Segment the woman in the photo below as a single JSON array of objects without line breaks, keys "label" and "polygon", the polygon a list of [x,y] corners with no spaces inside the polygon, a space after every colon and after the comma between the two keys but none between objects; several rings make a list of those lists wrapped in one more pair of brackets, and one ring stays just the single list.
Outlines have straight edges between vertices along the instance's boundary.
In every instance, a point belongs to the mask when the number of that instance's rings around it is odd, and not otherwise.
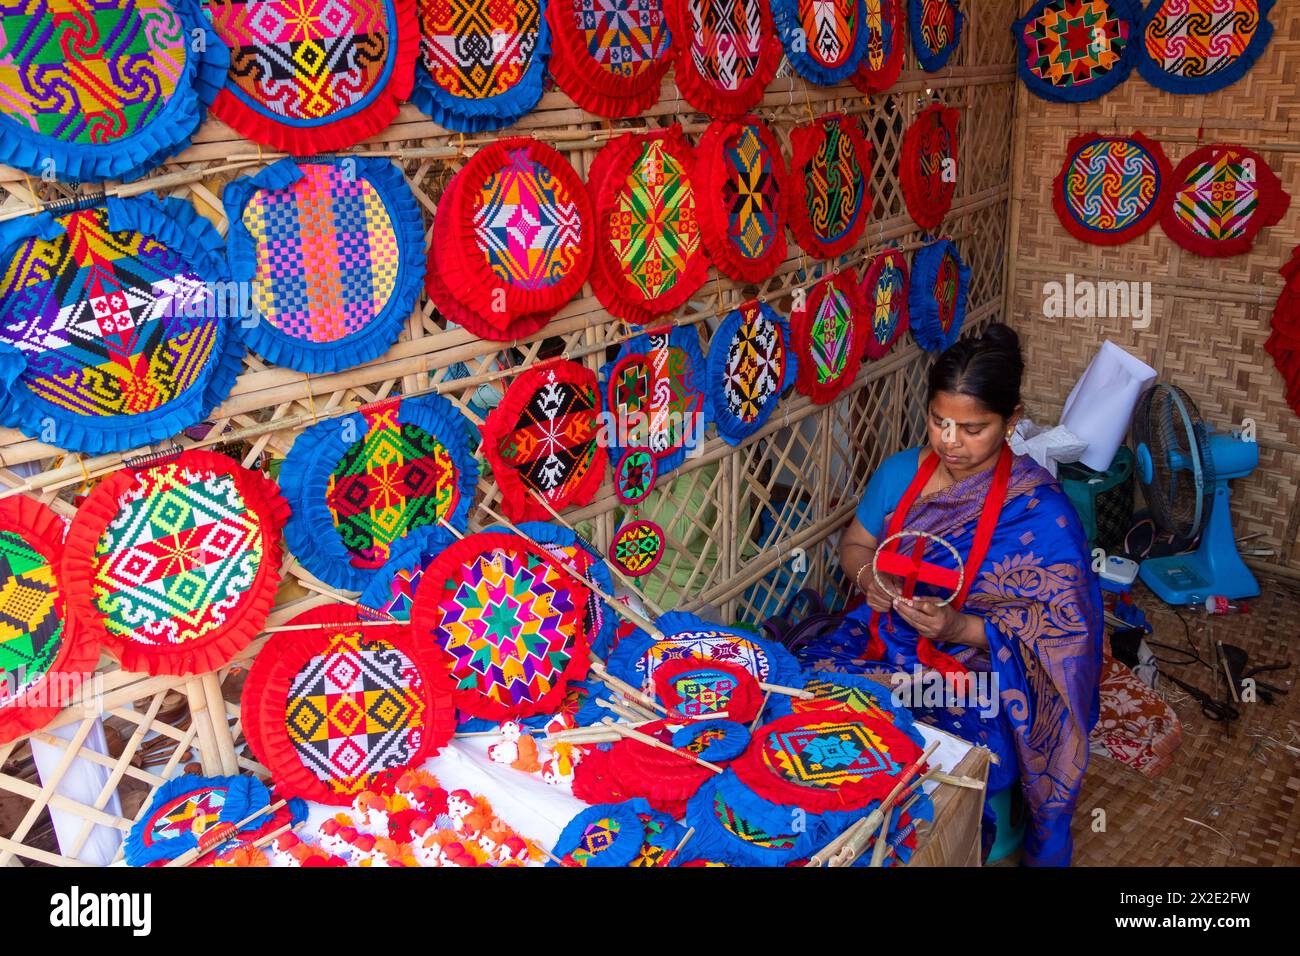
[{"label": "woman", "polygon": [[[1026,864],[1067,865],[1071,855],[1070,826],[1088,756],[1089,733],[1097,718],[1103,627],[1100,592],[1078,516],[1051,475],[1030,459],[1012,454],[1006,442],[1023,410],[1019,394],[1023,368],[1017,335],[1005,325],[993,325],[980,337],[961,340],[939,357],[928,378],[928,445],[893,455],[878,468],[840,543],[840,566],[867,599],[812,656],[815,667],[915,672],[917,665],[941,671],[953,689],[995,688],[994,696],[912,708],[919,717],[992,749],[1000,757],[990,776],[990,793],[1019,780],[1031,817],[1024,843]],[[955,557],[937,540],[905,534],[888,541],[895,532],[925,531],[950,543],[965,564],[959,581]],[[881,563],[898,574],[878,577],[872,564],[881,548]],[[910,706],[921,695],[903,693],[901,702]]]}]

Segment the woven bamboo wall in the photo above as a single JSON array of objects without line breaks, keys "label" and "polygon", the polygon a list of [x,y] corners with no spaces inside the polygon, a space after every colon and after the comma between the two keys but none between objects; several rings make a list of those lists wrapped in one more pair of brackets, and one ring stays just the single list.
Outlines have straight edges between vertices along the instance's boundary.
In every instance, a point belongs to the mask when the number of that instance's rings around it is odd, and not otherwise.
[{"label": "woven bamboo wall", "polygon": [[[1066,234],[1052,210],[1051,189],[1070,139],[1082,132],[1141,132],[1161,143],[1173,166],[1197,147],[1217,142],[1237,143],[1259,151],[1290,193],[1300,199],[1300,15],[1297,3],[1278,3],[1271,16],[1276,28],[1271,45],[1243,80],[1215,94],[1178,96],[1151,87],[1138,74],[1096,102],[1067,105],[1047,103],[1018,86],[1011,230],[1008,244],[1011,269],[1009,315],[1025,340],[1027,355],[1026,402],[1034,419],[1055,423],[1068,391],[1104,339],[1110,338],[1191,394],[1208,422],[1222,428],[1252,417],[1256,422],[1261,464],[1254,474],[1231,485],[1236,534],[1260,533],[1250,546],[1274,549],[1269,567],[1294,570],[1300,557],[1300,421],[1285,402],[1284,384],[1263,348],[1274,303],[1283,284],[1278,271],[1300,239],[1300,209],[1295,201],[1282,223],[1261,233],[1251,254],[1225,259],[1202,258],[1176,246],[1158,226],[1137,240],[1111,249],[1083,243]],[[1067,273],[1092,281],[1151,281],[1153,297],[1150,328],[1138,330],[1126,319],[1050,319],[1043,316],[1043,284],[1063,281]],[[1033,4],[1022,0],[1021,14]]]},{"label": "woven bamboo wall", "polygon": [[[642,512],[667,528],[672,549],[654,572],[640,581],[651,600],[664,608],[700,609],[728,620],[754,621],[774,611],[800,586],[834,587],[834,549],[827,539],[854,509],[872,467],[919,435],[926,359],[908,338],[885,359],[865,365],[850,389],[835,404],[819,408],[791,390],[764,429],[735,449],[711,434],[703,451],[661,482]],[[961,47],[946,70],[929,76],[918,69],[910,52],[903,76],[891,92],[865,99],[848,85],[826,90],[782,74],[769,87],[759,113],[773,125],[788,159],[792,126],[834,109],[865,116],[875,157],[875,206],[865,240],[841,262],[856,269],[887,243],[917,249],[923,238],[905,212],[895,166],[903,131],[932,94],[962,110],[957,196],[946,226],[973,271],[968,324],[1002,316],[1014,89],[1007,25],[1015,0],[973,2]],[[212,774],[262,769],[243,754],[237,703],[244,670],[239,661],[217,674],[185,681],[124,673],[104,660],[108,756],[82,746],[96,719],[69,709],[55,724],[76,729],[70,741],[43,732],[35,736],[65,751],[60,768],[40,786],[24,740],[0,748],[0,865],[66,864],[52,838],[46,807],[62,808],[83,819],[83,843],[95,825],[126,831],[151,788],[189,764]],[[464,408],[477,387],[507,385],[507,369],[562,350],[587,351],[582,360],[594,368],[608,360],[629,329],[609,318],[586,288],[538,335],[518,343],[514,354],[459,330],[446,330],[429,303],[422,302],[399,343],[380,359],[344,373],[309,377],[250,357],[230,397],[213,418],[220,434],[240,441],[245,465],[283,457],[299,431],[319,415],[432,385]],[[277,158],[209,120],[189,150],[146,179],[144,186],[188,199],[226,233],[219,199],[225,182]],[[461,140],[407,106],[393,125],[358,151],[391,156],[402,166],[425,211],[426,237],[442,186],[482,136]],[[81,460],[11,431],[0,430],[0,485],[28,489],[67,516],[72,496],[121,464],[119,454]],[[790,290],[817,277],[823,264],[807,260],[792,243],[790,258],[763,287],[742,287],[711,271],[709,283],[677,315],[708,335],[728,309],[759,293],[788,315]],[[509,132],[537,135],[564,151],[582,177],[611,127],[553,90]],[[617,523],[617,504],[607,480],[593,504],[563,515],[603,548]],[[669,74],[659,103],[641,118],[616,127],[660,126],[679,119],[694,137],[708,124],[681,99]],[[290,558],[273,625],[328,599],[310,590],[318,584]],[[107,769],[98,799],[78,802],[55,793],[60,779],[77,754]],[[23,174],[0,167],[1,213],[27,207],[35,189],[44,201],[72,194],[66,186],[31,183]],[[496,509],[500,496],[491,480],[481,482],[479,500]],[[471,513],[474,528],[492,523],[483,513]],[[115,793],[122,801],[121,814],[106,811]],[[463,362],[460,379],[447,370]],[[260,642],[241,655],[251,660]]]}]

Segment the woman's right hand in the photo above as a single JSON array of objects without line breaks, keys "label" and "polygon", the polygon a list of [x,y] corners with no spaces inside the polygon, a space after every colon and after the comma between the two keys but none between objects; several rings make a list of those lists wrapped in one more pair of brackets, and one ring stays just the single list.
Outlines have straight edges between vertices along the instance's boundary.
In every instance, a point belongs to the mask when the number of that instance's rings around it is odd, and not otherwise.
[{"label": "woman's right hand", "polygon": [[[866,603],[874,610],[881,613],[887,613],[893,609],[893,596],[885,591],[876,580],[876,576],[869,569],[863,573],[863,580],[865,585]],[[897,591],[899,583],[893,575],[881,575],[882,580]]]}]

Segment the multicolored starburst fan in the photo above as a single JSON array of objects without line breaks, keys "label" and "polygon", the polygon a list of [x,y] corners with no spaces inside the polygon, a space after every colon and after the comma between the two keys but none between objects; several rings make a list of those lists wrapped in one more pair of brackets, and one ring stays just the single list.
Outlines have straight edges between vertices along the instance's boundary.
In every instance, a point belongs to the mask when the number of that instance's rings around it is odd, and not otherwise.
[{"label": "multicolored starburst fan", "polygon": [[275,635],[257,657],[245,682],[241,704],[245,737],[257,758],[269,769],[279,794],[335,805],[346,805],[383,775],[421,764],[450,740],[455,729],[455,707],[447,663],[438,649],[400,624],[370,624],[356,607],[328,604],[305,612],[289,622],[296,629]]},{"label": "multicolored starburst fan", "polygon": [[681,94],[696,109],[716,118],[738,117],[759,103],[781,60],[781,49],[766,0],[667,0],[666,11],[671,34],[674,38],[674,77]]},{"label": "multicolored starburst fan", "polygon": [[229,79],[213,105],[213,114],[251,140],[300,156],[344,149],[386,128],[397,114],[398,106],[411,95],[420,34],[413,0],[337,0],[306,4],[282,0],[203,0],[213,28],[230,50]]},{"label": "multicolored starburst fan", "polygon": [[922,68],[928,72],[935,72],[945,67],[959,45],[965,17],[960,8],[959,0],[909,0],[909,28],[913,49]]},{"label": "multicolored starburst fan", "polygon": [[1137,40],[1137,66],[1143,77],[1155,87],[1176,94],[1208,94],[1222,89],[1242,79],[1266,50],[1275,29],[1268,18],[1277,0],[1151,0],[1141,16]]},{"label": "multicolored starburst fan", "polygon": [[281,530],[290,512],[273,481],[219,454],[192,449],[141,467],[121,469],[99,483],[82,504],[69,530],[63,564],[63,577],[73,613],[120,662],[124,670],[158,674],[204,673],[220,667],[257,636],[271,608],[280,580]]},{"label": "multicolored starburst fan", "polygon": [[959,111],[936,103],[922,110],[904,135],[899,170],[900,183],[907,209],[918,226],[927,231],[937,230],[950,208],[955,194],[958,172],[958,129],[961,115]]},{"label": "multicolored starburst fan", "polygon": [[862,297],[862,290],[850,272],[836,270],[819,279],[803,297],[803,306],[793,311],[790,322],[792,349],[798,357],[797,389],[818,404],[830,403],[854,380],[860,367],[868,333],[867,312]]},{"label": "multicolored starburst fan", "polygon": [[1161,214],[1161,227],[1170,239],[1188,251],[1207,257],[1228,257],[1246,253],[1253,247],[1256,236],[1266,227],[1277,225],[1287,213],[1291,199],[1278,177],[1259,153],[1237,145],[1215,144],[1197,149],[1184,158],[1173,171],[1173,198]]},{"label": "multicolored starburst fan", "polygon": [[225,399],[242,367],[243,347],[232,326],[235,313],[213,291],[229,285],[223,246],[218,232],[185,201],[145,195],[125,199],[109,197],[101,203],[57,215],[46,212],[0,224],[0,389],[0,422],[44,442],[81,453],[123,451],[168,438],[199,422]]},{"label": "multicolored starburst fan", "polygon": [[1083,134],[1072,139],[1067,147],[1065,161],[1053,185],[1053,207],[1062,225],[1071,235],[1085,242],[1098,245],[1118,245],[1145,234],[1161,217],[1173,199],[1173,178],[1169,163],[1161,146],[1138,132],[1129,135]]},{"label": "multicolored starburst fan", "polygon": [[336,372],[379,357],[396,341],[417,302],[424,275],[423,228],[418,205],[399,168],[385,158],[345,157],[298,162],[285,158],[253,176],[237,179],[225,186],[223,202],[230,225],[226,246],[233,279],[251,289],[248,312],[235,327],[249,348],[268,361],[307,373]]},{"label": "multicolored starburst fan", "polygon": [[790,345],[789,322],[770,307],[755,300],[743,304],[725,317],[711,339],[707,367],[707,387],[710,393],[719,436],[731,444],[737,444],[760,429],[774,410],[784,389],[796,379],[798,364]]},{"label": "multicolored starburst fan", "polygon": [[800,246],[811,255],[821,258],[835,258],[854,246],[864,231],[872,202],[870,186],[872,151],[857,120],[840,113],[831,113],[791,131],[792,144],[790,227]]},{"label": "multicolored starburst fan", "polygon": [[877,360],[884,357],[909,327],[909,271],[905,256],[900,249],[887,249],[875,257],[868,265],[861,285],[864,309],[869,321],[864,352],[869,359]]},{"label": "multicolored starburst fan", "polygon": [[590,665],[587,607],[591,591],[553,553],[520,535],[487,530],[464,538],[447,547],[425,567],[411,613],[412,632],[439,649],[449,662],[456,689],[456,706],[466,714],[493,720],[516,719],[551,711],[564,695],[569,682],[584,679]]},{"label": "multicolored starburst fan", "polygon": [[1128,79],[1137,58],[1139,0],[1038,0],[1026,15],[1012,24],[1011,31],[1017,45],[1017,66],[1020,77],[1030,91],[1043,99],[1059,102],[1079,102],[1097,99]]},{"label": "multicolored starburst fan", "polygon": [[870,94],[884,92],[894,85],[901,73],[906,53],[906,0],[865,0],[865,28],[867,32],[866,49],[857,70],[850,77],[851,82],[861,93]]},{"label": "multicolored starburst fan", "polygon": [[953,344],[960,334],[966,311],[970,271],[961,258],[955,244],[950,239],[940,239],[917,250],[913,258],[909,300],[910,323],[913,336],[920,347],[933,352],[941,352]]},{"label": "multicolored starburst fan", "polygon": [[597,115],[613,118],[637,116],[659,100],[662,80],[672,62],[672,38],[662,0],[548,0],[545,13],[551,30],[553,47],[549,68],[559,87],[584,109]]},{"label": "multicolored starburst fan", "polygon": [[866,12],[864,0],[772,0],[773,18],[787,58],[795,71],[806,80],[823,86],[833,86],[849,78],[858,68],[866,51],[869,37],[865,22]]},{"label": "multicolored starburst fan", "polygon": [[427,540],[444,522],[465,531],[478,477],[478,465],[470,447],[471,425],[455,405],[438,395],[407,399],[398,398],[366,406],[351,415],[319,422],[300,433],[281,468],[280,481],[294,512],[285,529],[286,542],[295,556],[310,572],[331,586],[361,592],[390,557],[423,549]]}]

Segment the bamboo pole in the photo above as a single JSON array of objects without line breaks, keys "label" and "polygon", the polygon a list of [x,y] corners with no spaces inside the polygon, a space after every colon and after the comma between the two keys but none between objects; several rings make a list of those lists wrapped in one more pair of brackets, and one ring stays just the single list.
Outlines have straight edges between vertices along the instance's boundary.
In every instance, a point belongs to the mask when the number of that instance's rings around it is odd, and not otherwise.
[{"label": "bamboo pole", "polygon": [[653,737],[625,725],[616,723],[613,718],[603,718],[602,723],[615,729],[617,733],[653,747],[674,753],[683,758],[698,764],[717,774],[724,772],[722,767],[705,760],[694,754],[662,742]]},{"label": "bamboo pole", "polygon": [[[224,841],[244,829],[255,820],[269,813],[274,813],[286,805],[287,801],[282,799],[272,804],[265,805],[236,824],[221,824],[204,834],[211,842],[216,835],[220,837],[214,845],[205,845],[205,841],[200,840],[200,845],[167,862],[166,867],[187,867],[195,861],[211,852]],[[222,831],[223,835],[217,832]]]}]

